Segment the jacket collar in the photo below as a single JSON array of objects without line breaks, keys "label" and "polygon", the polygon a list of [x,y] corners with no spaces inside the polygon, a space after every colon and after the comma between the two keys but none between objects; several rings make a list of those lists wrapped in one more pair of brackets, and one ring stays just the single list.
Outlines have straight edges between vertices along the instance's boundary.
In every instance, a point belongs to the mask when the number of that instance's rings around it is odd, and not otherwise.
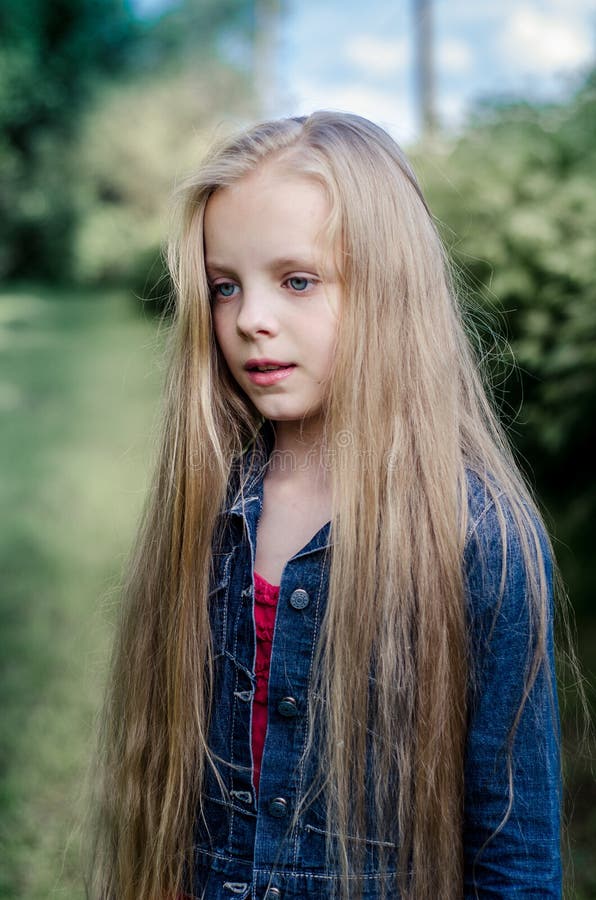
[{"label": "jacket collar", "polygon": [[[250,533],[256,535],[256,525],[262,511],[263,501],[263,484],[266,468],[275,443],[275,434],[273,425],[269,420],[264,419],[256,435],[246,448],[239,463],[231,497],[223,511],[224,516],[240,517],[244,519]],[[294,557],[297,558],[320,549],[331,546],[330,531],[330,524],[328,521]]]},{"label": "jacket collar", "polygon": [[234,487],[231,498],[224,509],[224,514],[245,516],[248,504],[257,505],[259,515],[262,508],[263,480],[265,471],[269,458],[274,447],[275,435],[272,423],[264,418],[255,436],[247,445],[237,466],[233,480]]}]

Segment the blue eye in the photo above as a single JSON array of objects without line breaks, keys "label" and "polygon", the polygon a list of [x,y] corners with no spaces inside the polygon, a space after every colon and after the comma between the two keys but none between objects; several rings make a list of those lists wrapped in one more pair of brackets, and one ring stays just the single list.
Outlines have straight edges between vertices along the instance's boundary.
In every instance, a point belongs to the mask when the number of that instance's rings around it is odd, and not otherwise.
[{"label": "blue eye", "polygon": [[305,291],[308,287],[310,280],[304,277],[295,276],[288,279],[288,283],[291,288],[297,292],[301,292]]},{"label": "blue eye", "polygon": [[230,298],[233,296],[237,286],[230,282],[224,282],[213,285],[212,289],[212,293],[214,297],[219,296],[223,298]]}]

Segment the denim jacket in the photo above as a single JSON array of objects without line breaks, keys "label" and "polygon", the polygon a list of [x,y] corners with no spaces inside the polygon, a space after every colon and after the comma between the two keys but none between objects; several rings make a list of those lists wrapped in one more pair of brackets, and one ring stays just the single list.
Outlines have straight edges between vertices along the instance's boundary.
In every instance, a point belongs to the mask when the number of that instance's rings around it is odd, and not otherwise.
[{"label": "denim jacket", "polygon": [[[207,775],[203,803],[205,822],[197,818],[192,896],[209,900],[328,898],[337,896],[340,874],[325,861],[326,823],[324,801],[319,797],[300,814],[297,824],[289,829],[293,810],[312,780],[315,762],[305,754],[309,695],[312,685],[313,654],[325,608],[329,573],[330,522],[323,526],[285,565],[281,580],[270,667],[268,724],[258,797],[252,781],[251,721],[256,645],[253,609],[253,578],[257,526],[263,499],[263,467],[259,465],[238,494],[232,489],[222,517],[222,538],[214,548],[210,604],[215,659],[214,710],[209,742],[226,789],[223,793],[212,771]],[[502,604],[498,606],[502,556],[497,514],[479,478],[469,477],[469,524],[464,563],[472,668],[478,675],[470,691],[464,777],[464,897],[561,897],[559,724],[553,660],[552,623],[548,635],[549,671],[541,671],[520,720],[513,747],[514,800],[504,826],[491,838],[508,809],[507,734],[520,701],[529,632],[518,535],[510,528],[507,552],[507,578]],[[376,900],[381,894],[376,841],[367,842],[363,874],[363,900]],[[385,883],[387,898],[399,896],[389,868]],[[269,442],[250,451],[264,463],[272,447]]]}]

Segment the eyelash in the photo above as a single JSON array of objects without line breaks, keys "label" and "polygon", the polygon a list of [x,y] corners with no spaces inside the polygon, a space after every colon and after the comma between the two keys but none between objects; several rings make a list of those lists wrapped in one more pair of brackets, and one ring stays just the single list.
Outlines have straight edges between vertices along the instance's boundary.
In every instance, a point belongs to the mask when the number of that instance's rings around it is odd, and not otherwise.
[{"label": "eyelash", "polygon": [[[319,283],[317,279],[305,276],[290,276],[281,283],[287,285],[290,290],[297,294],[304,294],[308,292],[308,286],[312,288],[315,284]],[[210,290],[212,299],[222,299],[226,300],[231,299],[236,294],[224,295],[222,296],[219,292],[222,287],[239,287],[232,281],[226,282],[225,281],[210,285]],[[304,281],[307,285],[303,290],[289,287],[289,281]]]}]

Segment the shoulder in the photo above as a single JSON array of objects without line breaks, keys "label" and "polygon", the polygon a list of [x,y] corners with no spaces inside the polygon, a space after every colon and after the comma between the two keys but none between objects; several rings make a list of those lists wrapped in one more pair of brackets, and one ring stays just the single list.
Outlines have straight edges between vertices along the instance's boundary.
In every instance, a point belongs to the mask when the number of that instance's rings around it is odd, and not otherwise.
[{"label": "shoulder", "polygon": [[493,482],[484,482],[475,474],[469,477],[468,522],[464,555],[464,582],[468,638],[470,686],[475,694],[490,696],[494,686],[496,693],[492,698],[493,714],[500,701],[511,713],[520,701],[520,692],[528,674],[531,659],[540,660],[540,666],[548,681],[552,681],[554,670],[554,614],[553,563],[548,536],[541,518],[527,497],[512,496]]},{"label": "shoulder", "polygon": [[544,523],[529,497],[506,490],[493,478],[483,478],[475,472],[467,471],[467,491],[468,505],[464,552],[464,574],[468,595],[473,604],[473,612],[480,614],[495,603],[506,599],[511,604],[523,605],[536,593],[552,592],[552,551]]}]

